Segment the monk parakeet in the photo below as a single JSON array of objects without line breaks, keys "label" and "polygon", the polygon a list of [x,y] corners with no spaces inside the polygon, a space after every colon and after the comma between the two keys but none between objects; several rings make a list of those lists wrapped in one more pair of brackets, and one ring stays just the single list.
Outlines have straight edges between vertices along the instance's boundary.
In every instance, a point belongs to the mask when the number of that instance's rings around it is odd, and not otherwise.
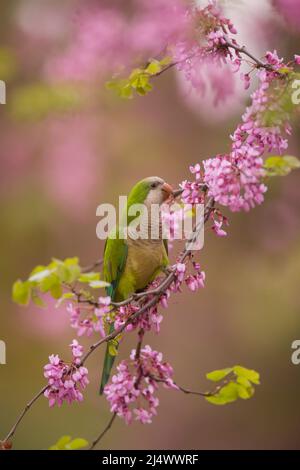
[{"label": "monk parakeet", "polygon": [[[149,177],[137,183],[132,189],[127,200],[127,207],[125,213],[128,225],[134,220],[134,216],[130,215],[130,208],[135,204],[144,204],[148,211],[149,216],[147,221],[141,220],[139,225],[140,233],[144,232],[148,233],[148,238],[142,238],[134,239],[130,237],[130,228],[127,239],[121,239],[119,236],[121,227],[117,227],[115,231],[115,238],[109,236],[106,241],[104,252],[103,269],[103,279],[111,285],[105,290],[113,301],[119,302],[128,298],[133,294],[146,288],[169,263],[168,258],[167,240],[163,240],[161,230],[161,220],[159,211],[150,217],[151,206],[155,204],[159,206],[167,200],[173,193],[172,187],[159,177]],[[110,345],[108,344],[105,357],[100,389],[100,394],[103,394],[103,390],[109,379],[115,356],[110,353]],[[158,222],[159,230],[158,236],[151,240],[151,225]],[[110,333],[114,330],[113,325],[110,325]]]}]

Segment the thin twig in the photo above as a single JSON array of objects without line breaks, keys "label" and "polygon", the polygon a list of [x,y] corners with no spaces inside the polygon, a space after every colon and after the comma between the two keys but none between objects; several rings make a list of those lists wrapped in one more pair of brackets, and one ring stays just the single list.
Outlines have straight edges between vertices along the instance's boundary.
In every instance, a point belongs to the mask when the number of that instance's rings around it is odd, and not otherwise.
[{"label": "thin twig", "polygon": [[99,260],[90,265],[87,266],[82,268],[81,271],[82,273],[86,273],[91,272],[95,269],[99,267],[103,264],[103,259],[99,259]]},{"label": "thin twig", "polygon": [[143,329],[142,328],[139,332],[138,337],[139,335],[139,340],[136,349],[135,358],[136,362],[140,357],[141,350],[144,336],[145,333]]},{"label": "thin twig", "polygon": [[251,53],[249,52],[245,46],[240,46],[230,41],[226,38],[225,39],[227,47],[234,49],[237,52],[243,54],[247,56],[255,62],[258,67],[263,68],[270,70],[272,69],[272,66],[269,64],[264,62],[257,58]]},{"label": "thin twig", "polygon": [[[193,391],[182,386],[177,384],[175,381],[174,384],[177,388],[177,389],[185,394],[198,395],[196,396],[207,397],[211,397],[215,395],[216,395],[226,382],[225,380],[222,385],[217,386],[214,391],[210,392]],[[163,383],[168,384],[167,380],[163,379],[161,379],[152,375],[150,375],[150,379],[151,378],[158,383]]]},{"label": "thin twig", "polygon": [[111,418],[109,422],[105,428],[100,434],[92,443],[88,450],[94,450],[96,446],[101,440],[109,430],[113,424],[114,421],[116,417],[116,413],[114,413]]},{"label": "thin twig", "polygon": [[3,442],[6,442],[10,440],[14,435],[18,426],[23,419],[26,414],[33,405],[44,393],[48,388],[48,386],[45,386],[28,402],[20,414],[17,420],[8,434],[5,438]]},{"label": "thin twig", "polygon": [[[261,60],[257,58],[250,52],[248,50],[245,46],[240,46],[229,40],[228,38],[224,37],[225,41],[226,42],[224,46],[226,49],[231,48],[233,49],[240,54],[242,54],[248,57],[255,62],[256,66],[259,68],[264,68],[267,70],[273,70],[273,68],[271,64],[266,63]],[[193,54],[182,60],[173,62],[171,63],[163,69],[150,77],[154,78],[159,76],[165,73],[165,72],[181,63],[185,62],[185,61],[195,57],[196,54]]]},{"label": "thin twig", "polygon": [[142,364],[140,358],[141,350],[144,337],[144,333],[145,333],[143,329],[142,328],[139,332],[139,340],[136,348],[135,359],[135,360],[138,364],[138,375],[134,385],[135,389],[138,389],[139,386],[143,376]]}]

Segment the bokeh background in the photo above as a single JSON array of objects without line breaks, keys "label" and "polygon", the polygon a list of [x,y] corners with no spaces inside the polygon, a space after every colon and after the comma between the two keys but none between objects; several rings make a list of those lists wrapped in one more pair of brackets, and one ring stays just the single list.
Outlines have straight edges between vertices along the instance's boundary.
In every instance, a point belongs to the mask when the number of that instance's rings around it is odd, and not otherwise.
[{"label": "bokeh background", "polygon": [[[0,433],[3,438],[23,406],[44,383],[42,370],[49,354],[54,353],[67,357],[69,341],[74,337],[64,308],[56,309],[50,299],[46,310],[34,307],[20,308],[11,302],[11,286],[17,278],[24,279],[35,265],[48,263],[52,257],[62,258],[78,255],[84,266],[101,257],[103,243],[96,238],[96,207],[102,202],[116,202],[119,194],[125,194],[137,180],[150,175],[159,175],[175,186],[189,176],[189,165],[229,148],[229,135],[234,129],[251,92],[241,91],[236,83],[230,96],[214,105],[215,97],[209,79],[205,96],[188,93],[183,77],[178,72],[170,71],[156,81],[154,91],[146,97],[123,102],[103,87],[113,63],[113,40],[121,30],[117,22],[88,25],[88,18],[101,18],[101,9],[108,5],[105,1],[12,0],[1,2],[0,37],[0,78],[7,83],[7,104],[0,106],[0,209],[1,213],[0,252],[1,274],[0,279],[1,311],[0,338],[7,344],[7,365],[0,365]],[[161,335],[149,335],[148,340],[174,367],[176,380],[185,387],[207,390],[206,371],[238,364],[258,370],[261,374],[261,383],[253,399],[218,408],[198,398],[164,390],[160,392],[159,413],[151,425],[132,424],[129,428],[119,418],[101,445],[108,449],[260,449],[299,448],[300,404],[300,368],[291,364],[291,342],[300,337],[300,201],[299,194],[300,174],[296,172],[290,176],[272,181],[264,204],[250,213],[230,215],[229,237],[220,240],[208,230],[204,249],[198,256],[207,275],[206,289],[192,295],[186,292],[174,297],[165,313]],[[91,383],[86,392],[84,403],[50,410],[46,399],[41,399],[22,423],[15,438],[14,448],[36,449],[49,447],[63,434],[93,439],[109,419],[108,403],[97,394],[104,351],[99,351],[88,361]],[[260,57],[270,47],[288,58],[299,52],[300,26],[300,6],[298,0],[258,1],[223,1],[229,16],[233,18],[244,42]],[[298,156],[300,148],[299,122],[295,122],[289,153]],[[93,41],[104,35],[107,42],[97,49],[77,38],[78,28]],[[134,343],[134,336],[128,336],[119,353],[125,357]],[[123,12],[138,6],[120,0],[114,4]],[[92,339],[82,341],[88,345]]]}]

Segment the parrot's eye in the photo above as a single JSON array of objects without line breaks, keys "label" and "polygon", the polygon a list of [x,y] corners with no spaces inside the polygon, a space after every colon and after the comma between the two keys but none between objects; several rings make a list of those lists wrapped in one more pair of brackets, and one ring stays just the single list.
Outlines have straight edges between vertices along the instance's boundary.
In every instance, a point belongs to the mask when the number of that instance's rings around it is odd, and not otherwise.
[{"label": "parrot's eye", "polygon": [[151,183],[151,188],[153,188],[153,189],[157,187],[159,183],[158,182],[155,182]]}]

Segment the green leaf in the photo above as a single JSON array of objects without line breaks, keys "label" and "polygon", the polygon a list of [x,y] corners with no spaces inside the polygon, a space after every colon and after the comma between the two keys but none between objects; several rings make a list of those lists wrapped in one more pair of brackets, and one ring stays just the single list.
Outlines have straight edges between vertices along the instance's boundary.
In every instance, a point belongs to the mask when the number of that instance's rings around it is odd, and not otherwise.
[{"label": "green leaf", "polygon": [[31,294],[31,298],[35,305],[39,306],[37,307],[45,308],[46,306],[46,305],[42,298],[37,294],[35,290],[32,290]]},{"label": "green leaf", "polygon": [[82,438],[76,438],[72,440],[71,436],[63,436],[58,440],[59,441],[48,449],[51,450],[76,450],[81,449],[87,446],[88,445],[88,441]]},{"label": "green leaf", "polygon": [[254,393],[254,388],[250,386],[251,387],[245,387],[242,385],[238,385],[238,394],[239,398],[244,399],[248,399],[252,397]]},{"label": "green leaf", "polygon": [[74,266],[78,266],[79,260],[79,258],[77,257],[72,257],[70,258],[66,258],[64,261],[65,266],[69,266],[67,267]]},{"label": "green leaf", "polygon": [[278,72],[282,74],[289,74],[292,70],[291,68],[287,67],[283,67],[279,69]]},{"label": "green leaf", "polygon": [[94,289],[102,288],[106,287],[109,287],[110,285],[110,284],[104,281],[98,280],[94,280],[89,283],[89,286]]},{"label": "green leaf", "polygon": [[292,170],[300,168],[300,160],[296,157],[287,155],[285,156],[272,156],[266,159],[264,166],[267,176],[285,176],[289,174]]},{"label": "green leaf", "polygon": [[49,448],[49,450],[64,450],[66,445],[71,441],[71,436],[62,436],[57,442],[57,443]]},{"label": "green leaf", "polygon": [[206,398],[207,401],[213,404],[219,405],[223,405],[234,402],[235,401],[239,398],[239,387],[236,383],[232,382],[230,382],[230,383],[226,385],[215,395]]},{"label": "green leaf", "polygon": [[240,377],[244,378],[253,383],[258,385],[259,383],[260,385],[260,377],[259,373],[254,370],[251,370],[241,366],[234,366],[233,369],[234,373],[239,377]]},{"label": "green leaf", "polygon": [[212,404],[217,405],[224,405],[226,404],[226,400],[222,397],[219,395],[213,395],[211,396],[205,397],[206,401],[207,401]]},{"label": "green leaf", "polygon": [[251,382],[249,380],[242,376],[238,376],[236,380],[236,382],[246,388],[248,388],[252,387]]},{"label": "green leaf", "polygon": [[88,441],[82,438],[77,438],[73,440],[64,447],[69,450],[77,450],[85,447],[88,446]]},{"label": "green leaf", "polygon": [[292,156],[287,155],[283,157],[283,159],[288,166],[291,170],[300,168],[300,161],[297,157],[293,156]]},{"label": "green leaf", "polygon": [[130,85],[131,84],[126,84],[126,85],[122,87],[119,91],[119,96],[124,99],[131,99],[133,95],[132,89]]},{"label": "green leaf", "polygon": [[61,285],[58,281],[57,283],[53,284],[50,288],[50,292],[53,298],[56,299],[60,299],[62,297],[63,293]]},{"label": "green leaf", "polygon": [[226,369],[216,370],[206,374],[206,378],[209,380],[216,382],[223,380],[225,377],[231,373],[233,369],[231,368],[224,368]]},{"label": "green leaf", "polygon": [[88,283],[92,281],[95,281],[100,280],[100,273],[98,272],[88,272],[90,273],[85,273],[81,274],[78,280],[79,281],[83,283]]},{"label": "green leaf", "polygon": [[45,277],[49,276],[51,273],[51,272],[47,267],[42,265],[39,265],[35,267],[30,274],[28,280],[31,282],[38,282],[44,278]]},{"label": "green leaf", "polygon": [[43,279],[41,281],[39,285],[41,292],[45,293],[50,291],[50,289],[58,283],[59,283],[59,280],[57,276],[53,273]]},{"label": "green leaf", "polygon": [[217,393],[207,396],[206,399],[209,403],[217,405],[223,405],[234,402],[239,398],[245,400],[250,398],[254,395],[255,390],[252,384],[259,384],[259,374],[255,371],[238,365],[233,367],[214,371],[206,375],[207,379],[218,382],[224,379],[228,380],[229,373],[231,379],[229,383],[226,383],[218,389]]},{"label": "green leaf", "polygon": [[155,75],[161,71],[162,69],[160,62],[156,60],[152,60],[149,64],[146,69],[147,70],[145,71],[151,75]]},{"label": "green leaf", "polygon": [[167,66],[171,64],[172,60],[172,57],[168,56],[164,57],[164,58],[160,60],[160,63],[161,67]]},{"label": "green leaf", "polygon": [[31,294],[31,286],[30,282],[27,281],[23,282],[19,280],[14,283],[12,290],[12,297],[14,301],[18,304],[23,305],[27,305],[29,302]]}]

